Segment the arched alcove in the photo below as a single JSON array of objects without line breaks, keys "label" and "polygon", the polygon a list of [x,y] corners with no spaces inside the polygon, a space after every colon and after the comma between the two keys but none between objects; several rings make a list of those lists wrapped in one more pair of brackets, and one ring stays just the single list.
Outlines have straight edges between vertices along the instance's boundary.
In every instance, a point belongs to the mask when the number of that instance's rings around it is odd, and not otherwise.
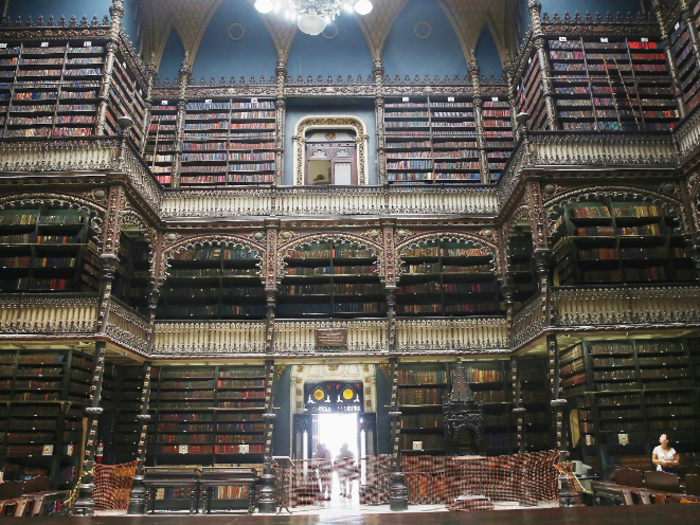
[{"label": "arched alcove", "polygon": [[475,55],[480,71],[481,75],[488,77],[492,75],[498,79],[503,73],[503,67],[497,46],[489,25],[484,24],[475,49]]},{"label": "arched alcove", "polygon": [[223,76],[228,80],[232,75],[236,78],[243,76],[248,80],[251,76],[257,79],[263,76],[268,79],[273,75],[277,61],[276,50],[269,32],[260,16],[249,2],[230,0],[224,0],[213,16],[199,44],[193,66],[193,76],[198,79],[202,77],[208,80],[213,76],[217,81]]},{"label": "arched alcove", "polygon": [[295,80],[299,74],[305,79],[310,75],[315,79],[320,75],[325,79],[329,74],[335,79],[339,75],[345,78],[351,74],[355,79],[359,73],[364,77],[371,73],[373,63],[370,51],[363,33],[359,25],[353,16],[344,12],[333,21],[335,28],[331,25],[320,35],[312,36],[297,32],[289,54],[287,65],[288,74]]},{"label": "arched alcove", "polygon": [[456,74],[463,78],[468,72],[467,63],[460,43],[446,14],[436,1],[413,1],[400,14],[387,38],[383,53],[383,63],[386,73],[392,78],[397,74],[403,78],[406,74],[412,77],[417,74],[421,77],[428,75],[432,78],[437,73],[441,78],[448,74],[451,79]]},{"label": "arched alcove", "polygon": [[163,79],[167,77],[172,80],[177,79],[179,75],[179,71],[185,56],[185,49],[177,29],[173,25],[168,36],[161,59],[158,71],[159,78]]}]

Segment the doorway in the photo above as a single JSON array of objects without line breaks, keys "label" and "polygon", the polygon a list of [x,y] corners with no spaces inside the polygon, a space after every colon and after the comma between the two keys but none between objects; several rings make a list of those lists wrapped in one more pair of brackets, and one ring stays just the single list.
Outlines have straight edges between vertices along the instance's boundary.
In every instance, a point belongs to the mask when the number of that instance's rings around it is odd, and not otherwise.
[{"label": "doorway", "polygon": [[364,448],[360,442],[360,432],[358,432],[358,413],[326,413],[317,415],[317,432],[314,432],[313,439],[317,442],[313,445],[322,444],[330,451],[332,460],[335,460],[339,455],[341,447],[345,444],[356,459],[365,455],[359,448]]}]

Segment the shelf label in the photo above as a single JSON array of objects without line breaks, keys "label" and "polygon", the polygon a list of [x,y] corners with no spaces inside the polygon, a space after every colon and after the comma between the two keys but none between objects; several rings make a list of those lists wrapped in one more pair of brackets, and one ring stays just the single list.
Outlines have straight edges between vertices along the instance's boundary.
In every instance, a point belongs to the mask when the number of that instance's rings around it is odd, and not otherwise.
[{"label": "shelf label", "polygon": [[0,49],[6,49],[7,47],[7,43],[0,43]]},{"label": "shelf label", "polygon": [[52,444],[44,444],[42,448],[42,455],[45,456],[49,456],[53,455],[54,449],[54,445]]},{"label": "shelf label", "polygon": [[250,445],[246,444],[240,444],[239,447],[239,453],[242,454],[246,454],[250,453]]},{"label": "shelf label", "polygon": [[178,453],[181,454],[187,454],[188,452],[188,445],[184,444],[185,445],[179,445],[178,448]]},{"label": "shelf label", "polygon": [[680,22],[677,22],[674,27],[675,30],[678,30],[680,26]]},{"label": "shelf label", "polygon": [[258,102],[258,98],[254,97],[250,99],[252,104],[256,104],[257,106]]},{"label": "shelf label", "polygon": [[643,37],[639,40],[641,40],[641,42],[649,42],[649,39],[647,37]]},{"label": "shelf label", "polygon": [[421,441],[413,441],[412,444],[412,449],[415,451],[422,451],[423,449],[423,442]]},{"label": "shelf label", "polygon": [[606,37],[601,37],[600,40],[601,43],[608,43],[609,41],[610,40]]},{"label": "shelf label", "polygon": [[40,45],[41,48],[48,48],[49,44],[49,42],[41,42]]},{"label": "shelf label", "polygon": [[161,100],[161,105],[168,105],[168,101],[166,100]]},{"label": "shelf label", "polygon": [[409,102],[409,97],[402,97],[402,102]]},{"label": "shelf label", "polygon": [[627,434],[618,434],[618,438],[619,444],[624,446],[629,445],[629,435]]},{"label": "shelf label", "polygon": [[123,63],[122,61],[122,65],[124,69],[127,69],[127,64],[125,60]]},{"label": "shelf label", "polygon": [[454,102],[455,100],[455,98],[453,97],[448,97],[447,100],[449,102]]},{"label": "shelf label", "polygon": [[560,43],[561,42],[567,41],[567,37],[560,36],[559,39]]},{"label": "shelf label", "polygon": [[84,41],[83,43],[83,47],[92,47],[92,42],[90,41]]},{"label": "shelf label", "polygon": [[213,99],[205,99],[205,104],[211,104],[213,103]]},{"label": "shelf label", "polygon": [[497,102],[499,101],[498,97],[492,97],[491,100],[493,102]]},{"label": "shelf label", "polygon": [[66,450],[65,455],[70,456],[72,456],[74,451],[74,446],[73,444],[69,444],[67,445],[66,446]]}]

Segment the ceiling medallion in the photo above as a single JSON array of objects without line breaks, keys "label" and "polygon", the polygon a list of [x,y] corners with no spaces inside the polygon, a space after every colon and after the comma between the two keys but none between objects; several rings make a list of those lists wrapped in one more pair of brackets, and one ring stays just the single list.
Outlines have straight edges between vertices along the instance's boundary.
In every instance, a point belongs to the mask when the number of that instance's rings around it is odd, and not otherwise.
[{"label": "ceiling medallion", "polygon": [[299,28],[303,33],[314,36],[322,33],[328,24],[343,10],[349,13],[355,12],[360,15],[367,15],[373,10],[373,3],[369,0],[256,0],[254,5],[257,11],[264,14],[281,11],[288,20],[296,20]]},{"label": "ceiling medallion", "polygon": [[422,39],[426,39],[430,37],[432,31],[432,27],[428,22],[424,21],[419,21],[414,27],[414,33],[417,38]]},{"label": "ceiling medallion", "polygon": [[235,41],[239,41],[244,37],[245,33],[245,29],[243,25],[239,23],[232,23],[228,28],[228,35],[231,40]]}]

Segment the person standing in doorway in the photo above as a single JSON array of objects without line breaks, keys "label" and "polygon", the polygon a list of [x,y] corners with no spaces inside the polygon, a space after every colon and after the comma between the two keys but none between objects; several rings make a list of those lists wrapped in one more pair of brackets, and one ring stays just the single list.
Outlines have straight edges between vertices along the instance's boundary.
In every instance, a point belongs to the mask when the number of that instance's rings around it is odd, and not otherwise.
[{"label": "person standing in doorway", "polygon": [[659,439],[660,445],[654,448],[652,457],[652,461],[657,467],[657,471],[662,471],[677,474],[678,473],[675,467],[679,464],[679,460],[677,452],[670,446],[668,438],[666,434],[662,434]]},{"label": "person standing in doorway", "polygon": [[326,448],[324,444],[317,444],[318,473],[321,485],[321,500],[329,501],[331,492],[331,479],[332,473],[331,452]]},{"label": "person standing in doorway", "polygon": [[349,450],[348,444],[344,443],[341,447],[340,452],[336,460],[335,464],[339,479],[340,485],[340,492],[342,497],[352,498],[353,478],[355,466],[355,461],[353,452]]}]

